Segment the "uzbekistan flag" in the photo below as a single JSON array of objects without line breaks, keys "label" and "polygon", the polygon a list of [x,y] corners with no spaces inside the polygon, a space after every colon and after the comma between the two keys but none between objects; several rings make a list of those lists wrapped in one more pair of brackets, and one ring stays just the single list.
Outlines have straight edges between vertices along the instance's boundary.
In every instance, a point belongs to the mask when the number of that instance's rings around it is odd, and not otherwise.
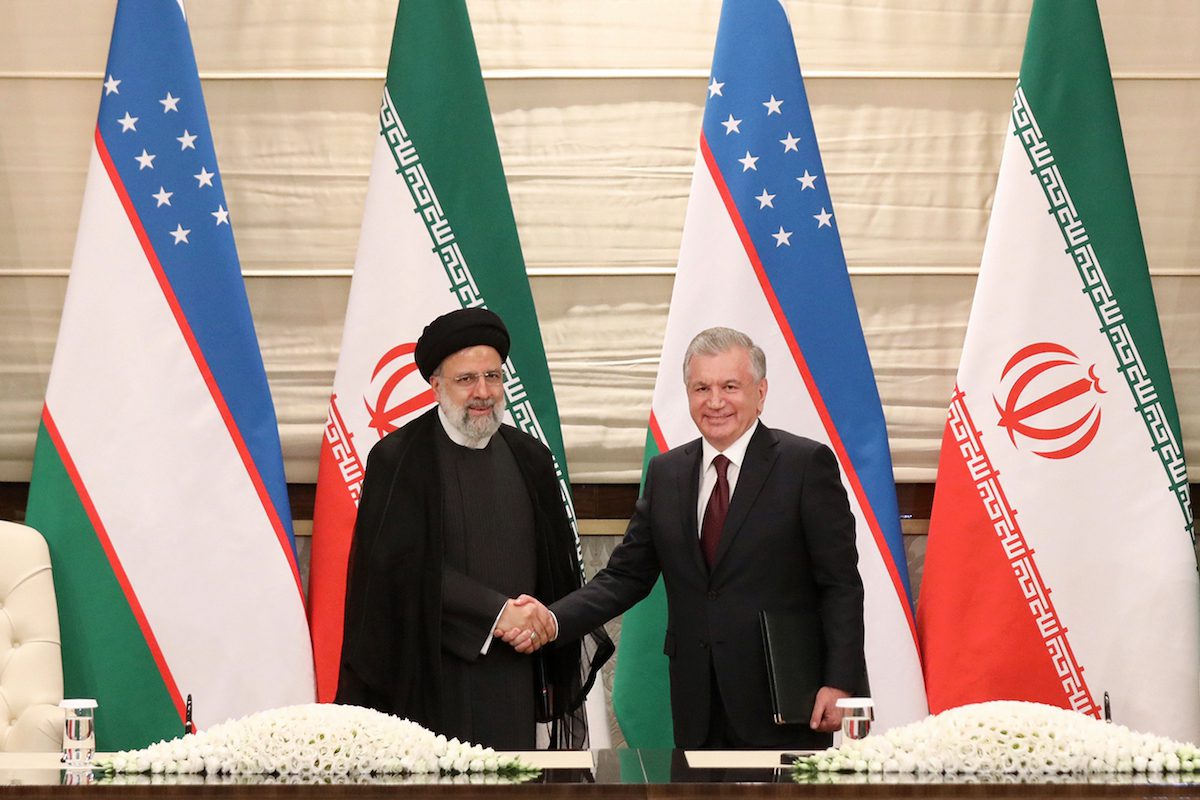
[{"label": "uzbekistan flag", "polygon": [[[878,723],[883,728],[918,720],[927,714],[885,423],[848,275],[788,19],[779,0],[736,0],[723,6],[659,375],[655,387],[646,458],[698,437],[689,415],[681,372],[684,350],[694,335],[708,326],[723,325],[747,332],[767,354],[769,390],[763,423],[824,442],[835,451],[856,519],[859,566],[865,587],[866,656]],[[662,653],[666,600],[660,584],[648,598],[624,616],[613,703],[626,737],[633,746],[671,746],[666,660]]]},{"label": "uzbekistan flag", "polygon": [[312,658],[294,546],[276,421],[245,291],[185,16],[180,3],[120,0],[116,15],[70,278],[35,453],[27,522],[44,534],[50,545],[60,616],[66,694],[98,699],[97,746],[101,751],[137,747],[182,733],[186,694],[193,695],[198,727],[263,709],[313,700]]},{"label": "uzbekistan flag", "polygon": [[1193,520],[1178,416],[1135,204],[1099,14],[1094,0],[1037,0],[1033,6],[974,299],[943,440],[919,609],[931,711],[993,699],[1038,701],[1101,717],[1106,694],[1116,723],[1186,741],[1200,740],[1200,585],[1192,537]]},{"label": "uzbekistan flag", "polygon": [[[575,520],[556,402],[466,6],[463,0],[402,0],[398,7],[345,326],[321,450],[315,503],[310,588],[310,610],[320,701],[329,703],[336,695],[343,631],[347,563],[367,456],[377,442],[433,405],[435,393],[417,371],[412,352],[424,327],[437,316],[459,308],[486,306],[502,316],[512,336],[511,352],[505,366],[506,421],[545,443],[555,458],[562,497],[570,520]],[[600,691],[591,692],[588,702],[592,746],[602,746],[607,734]]]}]

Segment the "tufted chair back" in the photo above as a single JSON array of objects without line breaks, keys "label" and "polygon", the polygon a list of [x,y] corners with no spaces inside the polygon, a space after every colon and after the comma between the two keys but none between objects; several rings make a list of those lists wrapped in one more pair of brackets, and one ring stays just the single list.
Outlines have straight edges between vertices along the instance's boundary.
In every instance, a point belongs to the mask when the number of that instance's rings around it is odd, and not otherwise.
[{"label": "tufted chair back", "polygon": [[64,698],[58,616],[48,549],[42,536],[33,528],[0,520],[0,751],[59,751],[61,746],[63,712],[57,705]]}]

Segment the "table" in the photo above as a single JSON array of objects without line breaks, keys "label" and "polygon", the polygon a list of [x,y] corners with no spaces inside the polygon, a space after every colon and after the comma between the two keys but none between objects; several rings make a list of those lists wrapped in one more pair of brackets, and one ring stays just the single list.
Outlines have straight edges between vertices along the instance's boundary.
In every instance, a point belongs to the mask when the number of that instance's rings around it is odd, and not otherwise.
[{"label": "table", "polygon": [[360,778],[355,782],[332,784],[300,783],[270,776],[206,779],[201,776],[119,776],[112,782],[96,781],[90,773],[70,773],[62,769],[56,753],[0,753],[0,798],[126,797],[137,798],[182,798],[327,800],[389,798],[436,798],[440,800],[530,798],[549,800],[588,798],[616,798],[620,800],[691,800],[695,798],[927,798],[1032,798],[1036,800],[1070,798],[1200,798],[1200,783],[1116,776],[1087,779],[1059,778],[1033,783],[899,776],[826,775],[811,783],[795,783],[780,751],[700,751],[619,749],[575,752],[521,752],[522,759],[544,770],[532,783],[498,784],[494,776],[461,776],[428,783],[429,777]]}]

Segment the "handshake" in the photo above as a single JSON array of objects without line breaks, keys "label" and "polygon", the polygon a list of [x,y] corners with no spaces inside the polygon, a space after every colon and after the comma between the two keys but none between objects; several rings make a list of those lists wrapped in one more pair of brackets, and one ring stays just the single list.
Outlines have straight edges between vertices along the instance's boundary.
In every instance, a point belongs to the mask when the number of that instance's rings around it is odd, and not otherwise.
[{"label": "handshake", "polygon": [[557,624],[553,615],[538,599],[522,593],[518,598],[508,600],[497,621],[493,635],[510,645],[519,653],[528,654],[553,641],[557,635]]}]

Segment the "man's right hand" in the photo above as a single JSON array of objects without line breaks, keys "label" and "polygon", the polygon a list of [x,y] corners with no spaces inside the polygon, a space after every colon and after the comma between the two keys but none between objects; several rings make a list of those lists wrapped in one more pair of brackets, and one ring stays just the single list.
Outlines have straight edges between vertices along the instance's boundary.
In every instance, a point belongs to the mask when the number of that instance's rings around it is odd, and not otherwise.
[{"label": "man's right hand", "polygon": [[524,594],[508,601],[498,621],[494,635],[501,638],[519,652],[526,654],[531,653],[553,640],[557,633],[553,617],[543,604],[534,597]]}]

